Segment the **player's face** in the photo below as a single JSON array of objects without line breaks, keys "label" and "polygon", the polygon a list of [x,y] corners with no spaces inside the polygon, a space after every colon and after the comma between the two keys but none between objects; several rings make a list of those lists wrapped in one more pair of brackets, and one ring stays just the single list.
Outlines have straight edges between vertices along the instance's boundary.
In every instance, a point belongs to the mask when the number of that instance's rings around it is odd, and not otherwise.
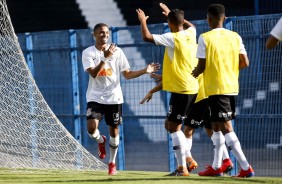
[{"label": "player's face", "polygon": [[107,26],[103,26],[99,28],[94,32],[94,36],[97,44],[102,44],[100,45],[106,44],[109,38],[109,28]]}]

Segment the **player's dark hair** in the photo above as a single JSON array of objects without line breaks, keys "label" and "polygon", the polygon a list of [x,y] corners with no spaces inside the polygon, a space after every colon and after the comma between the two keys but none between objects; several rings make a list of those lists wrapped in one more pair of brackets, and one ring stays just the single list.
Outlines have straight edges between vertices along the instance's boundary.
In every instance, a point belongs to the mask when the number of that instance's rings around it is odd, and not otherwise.
[{"label": "player's dark hair", "polygon": [[93,29],[93,33],[95,33],[99,28],[103,27],[107,27],[109,26],[103,23],[99,23],[95,25]]},{"label": "player's dark hair", "polygon": [[225,16],[225,9],[224,5],[220,4],[210,4],[208,7],[207,11],[209,15],[213,16],[215,18],[219,18],[223,16]]},{"label": "player's dark hair", "polygon": [[182,25],[184,20],[184,12],[182,10],[176,9],[174,9],[170,11],[168,15],[168,20],[173,24],[178,25]]}]

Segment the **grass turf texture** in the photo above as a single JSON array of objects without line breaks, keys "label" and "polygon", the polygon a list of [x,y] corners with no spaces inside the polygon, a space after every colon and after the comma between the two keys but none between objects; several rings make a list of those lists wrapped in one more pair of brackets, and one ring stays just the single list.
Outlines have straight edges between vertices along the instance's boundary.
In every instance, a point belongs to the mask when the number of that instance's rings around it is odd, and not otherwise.
[{"label": "grass turf texture", "polygon": [[175,177],[163,176],[169,173],[163,172],[154,172],[132,171],[119,171],[117,175],[113,176],[109,176],[106,171],[104,172],[81,172],[65,171],[23,170],[0,169],[0,183],[11,184],[36,184],[41,183],[56,184],[60,183],[61,184],[72,184],[93,183],[106,184],[110,183],[115,184],[177,184],[219,184],[260,184],[258,183],[267,184],[282,183],[282,178],[259,177],[249,178],[241,178],[243,179],[231,178],[230,176],[218,177],[200,177],[196,174],[192,174],[188,177]]}]

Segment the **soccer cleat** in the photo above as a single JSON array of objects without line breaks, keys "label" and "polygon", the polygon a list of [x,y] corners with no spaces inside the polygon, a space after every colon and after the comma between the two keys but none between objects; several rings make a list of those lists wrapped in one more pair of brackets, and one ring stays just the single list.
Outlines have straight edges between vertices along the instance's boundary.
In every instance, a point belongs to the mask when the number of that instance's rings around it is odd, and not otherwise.
[{"label": "soccer cleat", "polygon": [[209,165],[205,167],[206,169],[207,170],[198,173],[199,176],[223,176],[223,173],[221,168],[220,168],[216,170],[213,169],[212,166]]},{"label": "soccer cleat", "polygon": [[223,172],[223,173],[227,173],[231,171],[233,169],[233,165],[232,161],[228,158],[224,159],[222,164],[221,169]]},{"label": "soccer cleat", "polygon": [[186,164],[188,171],[189,172],[190,172],[196,169],[198,166],[197,162],[195,160],[191,160],[193,161],[186,163]]},{"label": "soccer cleat", "polygon": [[241,169],[239,173],[238,172],[237,176],[233,176],[236,177],[245,178],[250,177],[254,177],[255,174],[253,169],[250,165],[248,170],[245,170]]},{"label": "soccer cleat", "polygon": [[112,162],[110,164],[109,162],[109,167],[108,174],[111,175],[116,175],[117,173],[116,169],[116,165]]},{"label": "soccer cleat", "polygon": [[189,176],[189,173],[186,167],[184,170],[183,166],[179,166],[176,170],[171,173],[165,176]]},{"label": "soccer cleat", "polygon": [[98,154],[101,159],[104,159],[106,155],[106,153],[105,144],[107,139],[106,138],[103,134],[102,137],[104,141],[103,143],[98,143]]}]

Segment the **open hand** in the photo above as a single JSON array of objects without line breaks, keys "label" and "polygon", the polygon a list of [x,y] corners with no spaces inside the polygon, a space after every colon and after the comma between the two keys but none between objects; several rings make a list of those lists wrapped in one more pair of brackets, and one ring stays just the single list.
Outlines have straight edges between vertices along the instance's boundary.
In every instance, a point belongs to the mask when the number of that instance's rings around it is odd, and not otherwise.
[{"label": "open hand", "polygon": [[104,57],[107,58],[111,57],[116,50],[116,44],[114,43],[112,43],[108,49],[104,49],[103,51],[104,53]]},{"label": "open hand", "polygon": [[146,73],[150,73],[149,74],[159,71],[160,67],[160,64],[158,63],[154,63],[154,62],[150,64],[149,64],[146,69]]},{"label": "open hand", "polygon": [[165,16],[168,17],[168,15],[170,11],[170,10],[165,4],[161,3],[159,4],[163,12],[161,13]]},{"label": "open hand", "polygon": [[136,9],[136,13],[137,11],[138,18],[140,22],[144,22],[145,21],[146,22],[149,17],[150,16],[146,16],[143,10],[139,8],[140,9]]}]

